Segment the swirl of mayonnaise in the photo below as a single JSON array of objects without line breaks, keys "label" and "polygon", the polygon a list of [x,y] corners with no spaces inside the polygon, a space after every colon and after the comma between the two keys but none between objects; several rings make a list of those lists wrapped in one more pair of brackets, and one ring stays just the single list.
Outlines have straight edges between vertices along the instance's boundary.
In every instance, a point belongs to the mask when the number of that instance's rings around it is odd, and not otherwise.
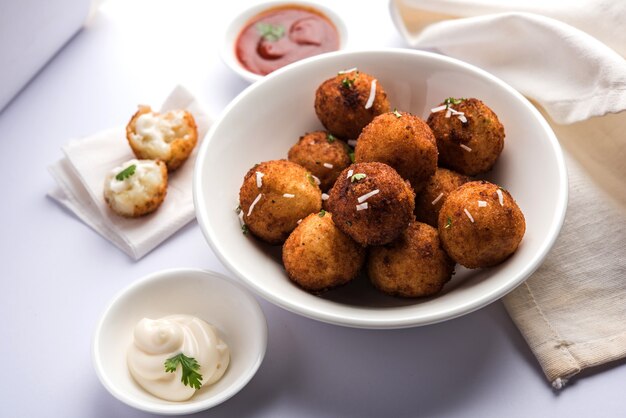
[{"label": "swirl of mayonnaise", "polygon": [[228,346],[219,337],[214,327],[201,319],[190,315],[173,315],[155,320],[145,318],[138,322],[134,330],[134,342],[129,348],[127,355],[127,361],[130,373],[137,382],[148,392],[162,399],[172,401],[183,401],[189,399],[197,391],[193,387],[184,385],[181,381],[182,369],[180,365],[174,373],[166,373],[164,364],[167,359],[182,353],[186,356],[195,358],[200,366],[199,373],[203,376],[202,383],[204,387],[216,382],[221,378],[229,365],[230,357]]}]

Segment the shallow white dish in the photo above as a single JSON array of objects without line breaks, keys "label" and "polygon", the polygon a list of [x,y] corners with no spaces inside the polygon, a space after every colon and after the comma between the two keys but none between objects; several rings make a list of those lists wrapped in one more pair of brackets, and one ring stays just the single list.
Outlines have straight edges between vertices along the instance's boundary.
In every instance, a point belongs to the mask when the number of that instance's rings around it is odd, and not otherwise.
[{"label": "shallow white dish", "polygon": [[[378,51],[340,52],[310,58],[279,70],[242,92],[227,108],[211,129],[200,148],[194,172],[194,197],[197,218],[208,242],[221,261],[256,292],[268,300],[286,309],[321,321],[348,326],[372,328],[400,328],[439,322],[474,311],[502,297],[521,283],[538,268],[552,246],[562,226],[567,202],[567,178],[562,153],[555,135],[537,110],[521,95],[499,79],[471,65],[436,54],[410,50],[382,50]],[[267,246],[253,237],[243,235],[234,209],[238,203],[238,193],[246,171],[257,162],[285,158],[289,149],[304,132],[323,128],[315,114],[313,106],[315,89],[325,80],[335,75],[338,70],[355,67],[376,77],[387,92],[392,106],[426,118],[430,110],[447,97],[478,97],[496,112],[505,128],[506,134],[504,150],[493,171],[484,177],[510,190],[525,215],[527,227],[525,236],[517,252],[501,265],[489,269],[469,270],[457,266],[457,273],[438,297],[412,300],[395,298],[378,293],[364,276],[341,288],[329,291],[320,297],[309,294],[290,282],[280,261],[280,247]]]},{"label": "shallow white dish", "polygon": [[[188,414],[208,409],[229,399],[245,386],[255,374],[263,360],[267,344],[267,327],[265,317],[256,300],[245,288],[222,275],[209,271],[190,269],[172,269],[154,273],[141,279],[119,293],[108,306],[98,323],[93,342],[92,353],[94,367],[101,382],[114,397],[131,406],[147,412],[168,415]],[[225,374],[219,381],[198,391],[190,400],[182,402],[171,402],[160,399],[143,390],[134,380],[128,370],[126,359],[127,350],[133,340],[133,330],[138,321],[145,317],[154,319],[173,314],[185,314],[194,315],[214,325],[230,349],[231,361]]]},{"label": "shallow white dish", "polygon": [[337,30],[339,38],[339,50],[343,50],[346,45],[348,37],[347,27],[341,18],[334,11],[323,5],[313,2],[303,1],[276,0],[272,1],[262,2],[254,5],[240,13],[233,19],[227,28],[221,41],[220,56],[224,63],[244,79],[250,82],[255,82],[262,79],[265,76],[251,72],[244,67],[237,57],[235,49],[235,44],[242,30],[252,18],[265,11],[285,5],[303,6],[315,9],[324,14],[334,25]]}]

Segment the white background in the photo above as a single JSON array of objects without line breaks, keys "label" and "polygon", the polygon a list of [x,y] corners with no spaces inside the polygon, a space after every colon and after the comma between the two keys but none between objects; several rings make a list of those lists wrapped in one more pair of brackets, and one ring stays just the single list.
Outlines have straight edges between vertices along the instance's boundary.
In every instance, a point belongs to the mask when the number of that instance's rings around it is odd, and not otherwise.
[{"label": "white background", "polygon": [[[60,147],[69,140],[127,122],[139,102],[158,106],[175,84],[184,84],[205,102],[214,118],[247,84],[221,63],[218,54],[220,36],[230,17],[248,2],[172,1],[134,1],[108,0],[85,29],[76,35],[0,115],[0,252],[1,256],[0,353],[2,376],[0,380],[0,417],[136,417],[149,416],[117,401],[99,384],[90,359],[92,333],[103,309],[117,292],[146,274],[170,267],[199,267],[227,273],[211,251],[194,221],[137,263],[45,196],[54,184],[45,167],[62,156]],[[623,363],[584,373],[561,393],[554,392],[544,378],[538,364],[500,302],[456,320],[420,328],[389,331],[374,331],[343,328],[307,320],[260,300],[269,324],[269,344],[266,357],[256,377],[234,398],[204,414],[217,417],[346,416],[442,416],[446,417],[625,416],[626,400],[623,394],[626,370]],[[348,49],[405,47],[389,16],[387,2],[327,1],[345,20],[349,31]]]}]

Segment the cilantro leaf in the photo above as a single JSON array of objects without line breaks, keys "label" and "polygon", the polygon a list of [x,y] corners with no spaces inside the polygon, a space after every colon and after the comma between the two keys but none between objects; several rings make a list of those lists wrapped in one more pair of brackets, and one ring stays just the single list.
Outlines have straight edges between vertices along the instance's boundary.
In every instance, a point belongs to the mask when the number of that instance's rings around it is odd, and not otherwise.
[{"label": "cilantro leaf", "polygon": [[341,82],[343,87],[349,89],[352,87],[354,80],[349,79],[346,77],[344,77]]},{"label": "cilantro leaf", "polygon": [[273,25],[268,23],[260,22],[256,25],[258,31],[263,38],[267,41],[273,42],[277,41],[285,35],[285,30],[284,26],[280,25]]},{"label": "cilantro leaf", "polygon": [[355,153],[354,151],[350,151],[349,154],[350,159],[352,163],[355,163]]},{"label": "cilantro leaf", "polygon": [[328,142],[331,143],[333,143],[336,139],[336,137],[330,133],[327,133],[326,137]]},{"label": "cilantro leaf", "polygon": [[367,177],[366,174],[362,173],[358,173],[351,176],[351,182],[354,182],[362,179]]},{"label": "cilantro leaf", "polygon": [[401,113],[396,109],[398,108],[394,108],[393,114],[398,118],[401,118],[402,117]]},{"label": "cilantro leaf", "polygon": [[320,218],[325,216],[326,212],[323,208],[318,214],[318,215]]},{"label": "cilantro leaf", "polygon": [[134,174],[136,170],[136,165],[132,164],[120,172],[115,176],[115,180],[122,181],[128,178]]},{"label": "cilantro leaf", "polygon": [[448,108],[452,105],[457,105],[466,100],[466,98],[457,98],[449,97],[444,100],[444,104],[446,105],[446,109]]},{"label": "cilantro leaf", "polygon": [[452,225],[452,219],[449,217],[447,217],[446,223],[444,227],[444,228],[449,229]]},{"label": "cilantro leaf", "polygon": [[164,364],[166,372],[174,373],[180,363],[182,370],[181,382],[186,386],[192,387],[196,389],[201,389],[203,376],[198,371],[201,369],[199,364],[193,357],[188,357],[182,353],[179,354],[166,360]]}]

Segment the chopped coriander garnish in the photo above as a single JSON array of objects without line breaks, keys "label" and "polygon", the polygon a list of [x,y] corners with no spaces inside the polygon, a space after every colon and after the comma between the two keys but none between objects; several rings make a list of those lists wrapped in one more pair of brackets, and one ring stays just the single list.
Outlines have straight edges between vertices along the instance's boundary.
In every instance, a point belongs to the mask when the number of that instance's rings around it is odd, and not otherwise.
[{"label": "chopped coriander garnish", "polygon": [[350,156],[351,163],[355,163],[355,153],[354,151],[350,151],[349,154],[349,158]]},{"label": "chopped coriander garnish", "polygon": [[394,108],[393,112],[392,112],[397,118],[401,118],[402,115],[401,114],[397,109],[398,108]]},{"label": "chopped coriander garnish", "polygon": [[328,142],[331,143],[333,143],[336,139],[336,137],[330,133],[327,133],[326,137]]},{"label": "chopped coriander garnish", "polygon": [[444,100],[444,104],[446,105],[446,109],[450,107],[452,105],[457,105],[461,103],[463,101],[467,99],[465,98],[457,98],[449,97]]},{"label": "chopped coriander garnish", "polygon": [[362,179],[367,177],[366,174],[362,173],[358,173],[351,176],[351,182],[354,182]]},{"label": "chopped coriander garnish", "polygon": [[261,36],[264,40],[273,42],[277,41],[285,35],[285,30],[284,26],[280,25],[273,25],[268,23],[260,22],[256,26]]},{"label": "chopped coriander garnish", "polygon": [[311,173],[307,172],[306,174],[309,181],[312,185],[316,185],[316,183]]},{"label": "chopped coriander garnish", "polygon": [[237,205],[236,209],[235,207],[235,213],[238,214],[242,211],[240,210],[242,210],[240,205]]},{"label": "chopped coriander garnish", "polygon": [[323,208],[318,214],[318,215],[320,218],[325,216],[326,212]]},{"label": "chopped coriander garnish", "polygon": [[128,178],[134,174],[136,169],[136,165],[132,164],[120,172],[115,176],[116,180],[121,181],[122,181]]},{"label": "chopped coriander garnish", "polygon": [[249,230],[248,226],[245,224],[244,223],[241,227],[242,232],[244,235],[248,235],[247,234]]},{"label": "chopped coriander garnish", "polygon": [[346,77],[344,77],[341,82],[343,87],[347,89],[351,89],[353,86],[355,79],[350,79]]},{"label": "chopped coriander garnish", "polygon": [[445,223],[445,228],[448,229],[452,226],[452,219],[449,217],[447,217],[446,224]]},{"label": "chopped coriander garnish", "polygon": [[173,357],[166,359],[164,364],[166,372],[172,373],[175,372],[180,363],[182,370],[181,382],[186,386],[190,386],[196,389],[201,389],[203,376],[199,373],[200,367],[199,363],[193,357],[188,357],[182,353],[180,353]]}]

